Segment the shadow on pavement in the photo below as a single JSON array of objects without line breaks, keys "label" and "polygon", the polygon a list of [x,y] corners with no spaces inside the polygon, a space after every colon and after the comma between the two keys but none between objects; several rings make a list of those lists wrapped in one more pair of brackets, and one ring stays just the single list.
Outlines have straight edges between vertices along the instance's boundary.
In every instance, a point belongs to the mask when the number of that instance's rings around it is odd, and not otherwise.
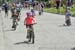
[{"label": "shadow on pavement", "polygon": [[4,30],[5,32],[12,31],[16,31],[12,29],[8,29],[10,30]]},{"label": "shadow on pavement", "polygon": [[74,47],[70,50],[75,50],[75,47]]},{"label": "shadow on pavement", "polygon": [[64,24],[57,26],[60,27],[70,27]]},{"label": "shadow on pavement", "polygon": [[26,41],[23,42],[19,42],[13,44],[15,45],[24,44],[31,44]]}]

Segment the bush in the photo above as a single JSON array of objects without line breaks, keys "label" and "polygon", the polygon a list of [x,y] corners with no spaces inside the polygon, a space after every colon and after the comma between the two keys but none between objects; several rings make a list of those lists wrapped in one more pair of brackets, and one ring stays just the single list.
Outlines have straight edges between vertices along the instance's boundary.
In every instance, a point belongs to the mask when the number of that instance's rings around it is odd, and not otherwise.
[{"label": "bush", "polygon": [[50,8],[51,7],[51,3],[47,1],[46,3],[46,7]]},{"label": "bush", "polygon": [[[50,13],[57,13],[57,9],[53,7],[51,8],[45,8],[44,11]],[[70,10],[73,17],[74,16],[75,18],[75,6],[73,9],[71,6]],[[65,8],[61,7],[60,8],[60,13],[58,14],[65,14]]]}]

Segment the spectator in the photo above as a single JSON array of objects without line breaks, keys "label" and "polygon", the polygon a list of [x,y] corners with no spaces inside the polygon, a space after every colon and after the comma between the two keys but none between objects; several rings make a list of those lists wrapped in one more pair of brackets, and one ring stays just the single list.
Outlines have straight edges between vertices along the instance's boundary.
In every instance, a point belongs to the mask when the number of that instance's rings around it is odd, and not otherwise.
[{"label": "spectator", "polygon": [[8,3],[4,3],[3,5],[5,13],[5,17],[8,16],[8,11],[9,7]]},{"label": "spectator", "polygon": [[56,0],[56,9],[59,9],[60,3],[61,0]]}]

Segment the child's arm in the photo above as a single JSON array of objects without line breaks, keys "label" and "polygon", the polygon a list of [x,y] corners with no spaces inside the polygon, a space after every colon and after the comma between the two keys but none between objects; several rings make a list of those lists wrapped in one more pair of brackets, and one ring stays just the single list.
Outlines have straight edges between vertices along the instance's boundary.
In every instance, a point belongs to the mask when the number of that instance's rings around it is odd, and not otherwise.
[{"label": "child's arm", "polygon": [[24,20],[24,25],[26,25],[26,17]]},{"label": "child's arm", "polygon": [[33,19],[33,23],[36,23],[36,21],[34,17]]}]

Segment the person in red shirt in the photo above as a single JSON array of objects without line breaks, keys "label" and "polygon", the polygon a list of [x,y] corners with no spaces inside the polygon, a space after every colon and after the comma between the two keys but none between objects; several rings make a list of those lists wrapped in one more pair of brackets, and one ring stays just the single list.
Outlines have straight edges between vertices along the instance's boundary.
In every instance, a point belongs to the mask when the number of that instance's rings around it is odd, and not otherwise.
[{"label": "person in red shirt", "polygon": [[[33,24],[35,23],[32,23],[36,21],[34,20],[31,13],[27,13],[27,17],[25,18],[24,23],[26,25],[27,33],[28,42],[31,42],[31,40],[33,45],[34,43],[34,35]],[[28,29],[32,29],[33,31],[33,33],[29,33],[30,30]]]},{"label": "person in red shirt", "polygon": [[32,13],[27,12],[26,14],[27,16],[24,21],[24,23],[26,26],[26,28],[32,26],[33,25],[33,21],[34,23],[35,21],[32,16]]}]

